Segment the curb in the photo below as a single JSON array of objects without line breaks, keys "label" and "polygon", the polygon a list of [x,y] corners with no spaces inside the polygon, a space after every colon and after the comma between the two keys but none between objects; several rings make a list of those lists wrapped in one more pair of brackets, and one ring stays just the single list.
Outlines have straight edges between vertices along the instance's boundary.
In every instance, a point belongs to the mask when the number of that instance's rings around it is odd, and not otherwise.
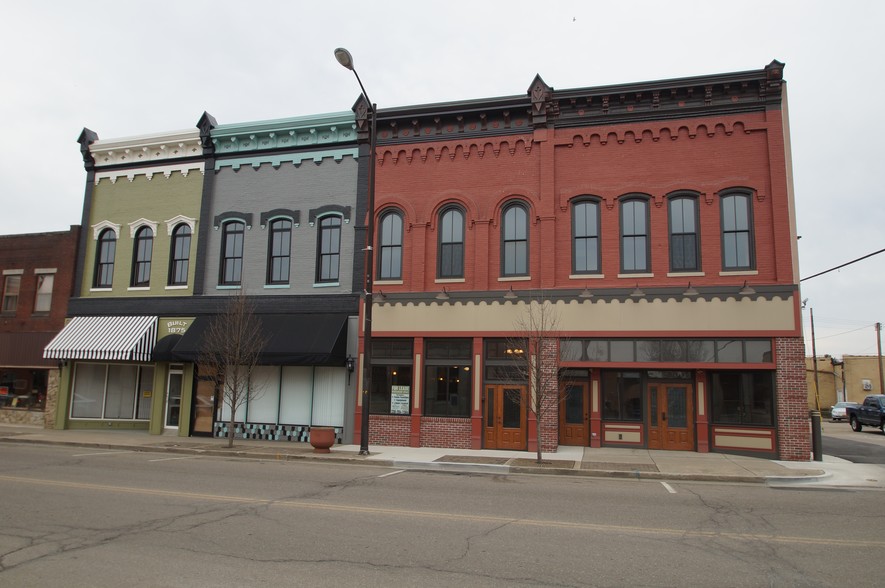
[{"label": "curb", "polygon": [[305,461],[349,464],[393,468],[416,471],[502,475],[514,474],[571,476],[580,477],[630,479],[637,480],[723,482],[778,485],[796,485],[817,482],[833,476],[825,471],[813,476],[764,476],[682,473],[646,472],[635,470],[610,470],[520,466],[455,462],[419,462],[330,455],[277,453],[268,453],[238,449],[198,449],[182,447],[149,446],[43,439],[27,439],[16,436],[1,436],[0,443],[15,443],[66,446],[148,453],[164,453],[245,459],[258,459],[270,461]]}]

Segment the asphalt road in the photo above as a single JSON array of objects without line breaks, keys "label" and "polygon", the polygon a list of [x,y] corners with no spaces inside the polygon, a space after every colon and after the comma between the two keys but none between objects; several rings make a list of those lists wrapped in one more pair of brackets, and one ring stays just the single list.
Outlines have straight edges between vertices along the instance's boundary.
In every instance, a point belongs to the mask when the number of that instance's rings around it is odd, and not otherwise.
[{"label": "asphalt road", "polygon": [[822,445],[823,453],[844,459],[856,463],[885,464],[885,436],[880,429],[865,426],[861,432],[853,432],[847,422],[831,422],[823,421],[822,426]]},{"label": "asphalt road", "polygon": [[[863,584],[877,577],[857,577],[856,571],[885,550],[885,541],[874,532],[858,533],[869,523],[864,513],[885,508],[885,492],[811,489],[776,489],[758,484],[722,484],[520,475],[498,476],[404,471],[356,465],[261,461],[112,451],[70,447],[4,444],[0,470],[0,586],[281,586],[310,584],[317,586],[710,586],[833,586],[851,577]],[[867,506],[862,511],[833,507],[849,500]]]}]

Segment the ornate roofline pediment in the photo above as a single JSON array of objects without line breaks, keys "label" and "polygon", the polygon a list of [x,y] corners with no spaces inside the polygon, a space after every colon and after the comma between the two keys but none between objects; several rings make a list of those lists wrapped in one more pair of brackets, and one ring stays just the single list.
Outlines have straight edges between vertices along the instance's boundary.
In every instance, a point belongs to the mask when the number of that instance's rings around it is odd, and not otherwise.
[{"label": "ornate roofline pediment", "polygon": [[89,145],[89,151],[95,162],[95,167],[104,167],[116,165],[127,165],[145,163],[153,165],[160,161],[191,157],[202,156],[202,149],[200,141],[200,132],[196,129],[189,129],[180,131],[105,140],[96,140]]}]

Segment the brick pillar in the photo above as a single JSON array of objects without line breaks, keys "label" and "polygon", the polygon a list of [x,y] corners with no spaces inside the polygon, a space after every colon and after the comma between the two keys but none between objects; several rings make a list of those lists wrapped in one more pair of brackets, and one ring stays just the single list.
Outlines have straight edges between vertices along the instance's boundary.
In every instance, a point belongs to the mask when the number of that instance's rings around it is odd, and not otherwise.
[{"label": "brick pillar", "polygon": [[778,451],[780,460],[809,461],[811,452],[810,423],[808,411],[804,340],[798,337],[775,338],[776,362],[777,425]]},{"label": "brick pillar", "polygon": [[558,339],[552,338],[545,338],[540,343],[539,355],[540,359],[539,366],[542,371],[542,384],[545,388],[542,399],[544,404],[538,424],[538,442],[540,443],[542,452],[554,452],[558,449],[559,421],[559,394],[558,361],[559,348]]},{"label": "brick pillar", "polygon": [[58,397],[60,378],[60,369],[49,369],[48,373],[46,395],[44,411],[44,429],[54,429],[56,422],[56,413],[58,406]]}]

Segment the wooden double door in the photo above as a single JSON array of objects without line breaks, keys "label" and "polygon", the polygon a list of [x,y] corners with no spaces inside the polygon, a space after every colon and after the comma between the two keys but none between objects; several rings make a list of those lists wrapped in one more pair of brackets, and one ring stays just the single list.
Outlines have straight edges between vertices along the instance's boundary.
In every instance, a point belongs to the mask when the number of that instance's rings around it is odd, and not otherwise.
[{"label": "wooden double door", "polygon": [[647,391],[649,412],[648,433],[648,449],[679,450],[693,451],[695,444],[694,435],[694,422],[693,389],[692,384],[683,382],[675,383],[649,382]]},{"label": "wooden double door", "polygon": [[485,389],[484,402],[483,427],[484,449],[527,450],[527,400],[526,387],[522,385],[487,385]]}]

